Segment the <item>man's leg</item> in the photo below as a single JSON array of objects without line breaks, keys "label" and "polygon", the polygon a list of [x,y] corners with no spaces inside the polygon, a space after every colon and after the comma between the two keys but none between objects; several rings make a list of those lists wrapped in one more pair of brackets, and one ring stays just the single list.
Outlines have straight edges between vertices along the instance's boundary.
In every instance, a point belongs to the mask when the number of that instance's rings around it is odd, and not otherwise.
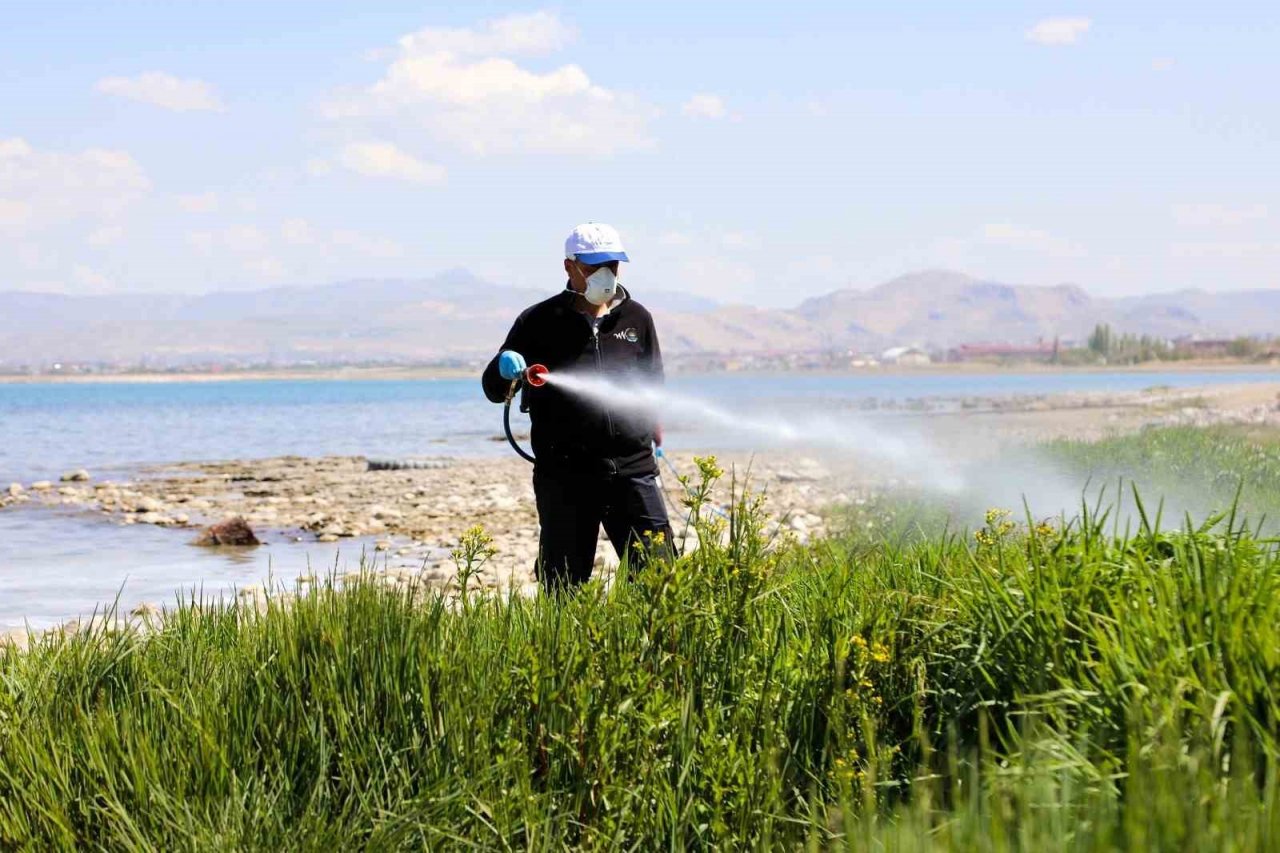
[{"label": "man's leg", "polygon": [[589,580],[592,571],[601,519],[602,501],[598,484],[582,478],[551,475],[541,471],[535,471],[533,482],[541,530],[538,561],[535,565],[535,574],[546,591],[554,591],[582,584]]},{"label": "man's leg", "polygon": [[[637,571],[644,567],[650,549],[667,557],[674,553],[674,540],[664,500],[654,474],[629,477],[620,477],[610,483],[603,519],[605,530],[620,559],[627,559],[630,570]],[[659,543],[653,541],[660,536]]]}]

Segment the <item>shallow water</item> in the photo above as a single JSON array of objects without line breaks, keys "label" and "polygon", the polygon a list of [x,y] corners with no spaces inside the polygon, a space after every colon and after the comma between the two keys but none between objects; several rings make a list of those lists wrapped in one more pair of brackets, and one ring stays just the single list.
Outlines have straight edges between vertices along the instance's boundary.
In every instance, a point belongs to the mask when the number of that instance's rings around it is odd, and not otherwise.
[{"label": "shallow water", "polygon": [[144,601],[166,606],[175,603],[179,594],[201,594],[208,600],[269,579],[289,587],[299,575],[359,570],[362,550],[374,555],[372,540],[347,539],[337,543],[291,542],[278,535],[256,548],[214,549],[191,546],[196,531],[167,529],[145,524],[122,525],[82,510],[24,505],[0,511],[0,631],[29,625],[38,630],[116,603],[122,615]]}]

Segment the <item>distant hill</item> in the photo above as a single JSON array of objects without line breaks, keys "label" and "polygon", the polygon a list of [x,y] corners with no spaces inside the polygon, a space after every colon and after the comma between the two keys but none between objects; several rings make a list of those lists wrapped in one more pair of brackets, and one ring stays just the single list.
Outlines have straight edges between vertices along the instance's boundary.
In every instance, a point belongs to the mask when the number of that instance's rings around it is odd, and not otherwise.
[{"label": "distant hill", "polygon": [[1081,340],[1099,323],[1110,323],[1119,331],[1170,337],[1195,334],[1204,337],[1274,334],[1280,332],[1280,289],[1213,293],[1193,291],[1116,299],[1094,298],[1077,285],[1034,286],[1012,285],[978,279],[950,271],[927,271],[903,276],[866,291],[846,289],[803,302],[796,310],[833,342],[864,347],[894,342],[943,347],[974,341],[1030,342],[1057,337]]},{"label": "distant hill", "polygon": [[[498,286],[462,269],[427,278],[407,280],[354,280],[312,287],[289,287],[198,295],[123,295],[76,296],[0,291],[0,364],[44,364],[52,361],[184,364],[222,360],[275,362],[389,360],[418,361],[475,357],[495,350],[519,310],[551,294],[547,291]],[[908,343],[940,348],[975,341],[1028,342],[1056,337],[1082,340],[1098,322],[1109,322],[1120,331],[1168,336],[1191,335],[1213,337],[1280,332],[1280,289],[1214,293],[1191,291],[1114,299],[1095,298],[1072,283],[1046,287],[1003,284],[948,271],[925,271],[902,276],[868,290],[845,289],[809,299],[789,311],[724,304],[673,290],[637,293],[657,317],[667,352],[746,353],[848,347],[867,350]]]}]

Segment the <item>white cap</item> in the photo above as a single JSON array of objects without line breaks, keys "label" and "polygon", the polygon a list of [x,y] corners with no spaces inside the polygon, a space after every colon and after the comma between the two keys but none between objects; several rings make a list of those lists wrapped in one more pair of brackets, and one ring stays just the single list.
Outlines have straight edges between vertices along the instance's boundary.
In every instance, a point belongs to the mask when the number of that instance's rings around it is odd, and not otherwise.
[{"label": "white cap", "polygon": [[565,255],[567,259],[575,259],[584,263],[594,265],[614,261],[630,262],[618,233],[613,227],[606,224],[592,222],[579,225],[571,232],[565,242]]}]

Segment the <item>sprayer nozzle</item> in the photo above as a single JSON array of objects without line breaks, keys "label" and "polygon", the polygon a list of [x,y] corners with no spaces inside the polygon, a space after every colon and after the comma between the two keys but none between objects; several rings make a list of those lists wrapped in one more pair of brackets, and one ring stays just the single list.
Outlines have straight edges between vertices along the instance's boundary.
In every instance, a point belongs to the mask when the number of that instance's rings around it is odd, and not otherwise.
[{"label": "sprayer nozzle", "polygon": [[528,367],[525,373],[525,382],[532,387],[540,387],[546,384],[547,380],[546,376],[549,372],[548,368],[544,365],[540,364],[535,364]]}]

